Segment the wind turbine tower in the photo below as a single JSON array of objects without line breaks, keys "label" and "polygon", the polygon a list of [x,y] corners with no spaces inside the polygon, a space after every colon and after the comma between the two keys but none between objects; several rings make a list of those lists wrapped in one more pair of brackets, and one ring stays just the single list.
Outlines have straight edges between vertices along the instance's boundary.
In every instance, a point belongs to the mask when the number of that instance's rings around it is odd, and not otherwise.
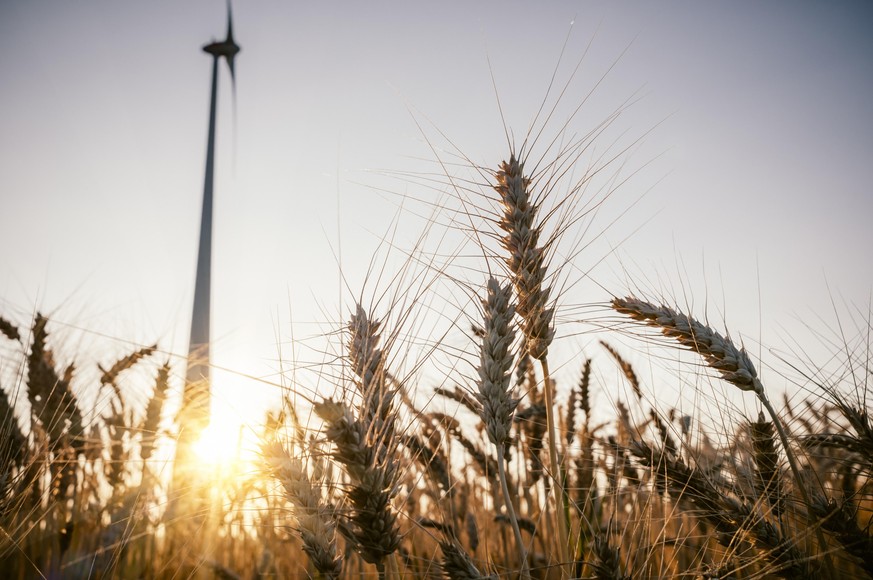
[{"label": "wind turbine tower", "polygon": [[240,50],[233,37],[231,5],[228,0],[228,21],[227,36],[225,40],[212,42],[204,46],[203,50],[212,56],[212,78],[207,151],[198,256],[188,358],[182,408],[179,413],[180,432],[177,450],[177,462],[180,452],[183,456],[190,450],[190,446],[209,424],[210,408],[210,311],[214,170],[217,88],[219,61],[223,58],[227,61],[235,97],[234,59]]}]

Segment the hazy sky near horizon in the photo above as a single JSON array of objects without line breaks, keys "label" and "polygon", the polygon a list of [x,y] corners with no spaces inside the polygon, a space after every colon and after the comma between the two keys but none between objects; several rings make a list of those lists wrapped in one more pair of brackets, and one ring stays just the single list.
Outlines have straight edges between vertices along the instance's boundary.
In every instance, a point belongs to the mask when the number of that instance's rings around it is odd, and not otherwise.
[{"label": "hazy sky near horizon", "polygon": [[[627,176],[640,171],[614,193],[591,229],[604,235],[573,261],[584,271],[605,258],[569,302],[603,302],[636,286],[708,309],[745,337],[770,344],[808,312],[829,318],[831,297],[866,309],[873,286],[873,36],[873,8],[868,2],[371,2],[297,3],[263,0],[234,4],[234,33],[242,50],[237,59],[236,123],[226,66],[220,76],[213,281],[214,364],[235,371],[215,374],[217,397],[249,416],[271,388],[241,379],[239,372],[277,381],[279,345],[330,329],[365,283],[367,266],[397,218],[396,247],[410,247],[422,226],[416,215],[448,188],[446,177],[427,188],[424,176],[442,172],[436,158],[453,159],[452,144],[474,163],[493,167],[509,154],[496,94],[511,132],[520,142],[541,103],[569,32],[557,84],[570,83],[544,135],[585,134],[626,100],[639,98],[610,128],[602,148],[616,138]],[[0,314],[23,322],[38,308],[75,327],[184,354],[187,347],[206,142],[210,61],[200,46],[225,35],[225,4],[219,0],[134,2],[0,2],[0,263]],[[563,120],[597,87],[562,134]]]}]

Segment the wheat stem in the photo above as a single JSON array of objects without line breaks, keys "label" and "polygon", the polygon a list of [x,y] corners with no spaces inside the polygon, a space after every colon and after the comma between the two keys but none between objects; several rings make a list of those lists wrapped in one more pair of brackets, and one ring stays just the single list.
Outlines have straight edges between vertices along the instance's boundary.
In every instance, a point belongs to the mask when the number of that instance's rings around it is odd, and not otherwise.
[{"label": "wheat stem", "polygon": [[569,577],[569,572],[567,568],[570,564],[569,547],[569,535],[567,517],[568,516],[565,499],[565,488],[557,451],[556,427],[555,423],[554,388],[551,382],[548,361],[544,356],[540,361],[542,366],[544,378],[544,390],[546,402],[546,416],[549,441],[549,452],[552,475],[554,480],[553,490],[555,495],[556,513],[558,524],[559,555],[561,560],[561,572],[563,576]]},{"label": "wheat stem", "polygon": [[812,508],[813,504],[807,490],[794,454],[789,445],[787,434],[775,410],[772,406],[759,380],[755,380],[761,388],[756,388],[757,397],[771,417],[784,450],[791,470],[807,509],[807,519],[810,526],[814,528],[819,546],[822,554],[826,572],[833,572],[833,567],[829,553],[826,539],[819,523],[813,513]]},{"label": "wheat stem", "polygon": [[530,571],[528,561],[527,550],[520,531],[518,521],[508,487],[505,469],[504,444],[500,443],[496,445],[498,460],[498,473],[505,504],[518,548],[519,552],[521,571],[521,578],[525,580],[530,580]]}]

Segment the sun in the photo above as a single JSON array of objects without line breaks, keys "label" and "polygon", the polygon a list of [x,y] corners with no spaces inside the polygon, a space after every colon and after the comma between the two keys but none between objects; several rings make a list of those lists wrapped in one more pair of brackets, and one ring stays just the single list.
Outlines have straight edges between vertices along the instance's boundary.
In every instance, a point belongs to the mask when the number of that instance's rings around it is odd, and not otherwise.
[{"label": "sun", "polygon": [[233,465],[240,460],[242,443],[241,436],[241,424],[223,421],[212,421],[208,427],[203,431],[199,439],[194,443],[193,448],[197,457],[202,463],[215,467],[225,467]]}]

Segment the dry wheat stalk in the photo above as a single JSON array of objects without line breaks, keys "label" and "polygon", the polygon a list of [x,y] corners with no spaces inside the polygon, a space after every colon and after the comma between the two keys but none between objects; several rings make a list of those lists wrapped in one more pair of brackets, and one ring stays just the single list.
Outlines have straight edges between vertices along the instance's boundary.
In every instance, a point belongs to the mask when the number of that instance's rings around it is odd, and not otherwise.
[{"label": "dry wheat stalk", "polygon": [[679,343],[703,356],[708,365],[717,370],[725,380],[743,390],[763,394],[763,387],[757,377],[756,369],[744,349],[738,349],[729,338],[724,337],[716,331],[692,318],[666,306],[657,306],[633,297],[623,298],[615,298],[611,304],[616,311],[655,327],[660,328],[664,335],[676,339]]},{"label": "dry wheat stalk", "polygon": [[609,353],[619,366],[622,372],[630,384],[633,391],[638,400],[642,400],[642,393],[639,380],[631,364],[626,361],[614,348],[605,341],[601,340],[600,343]]},{"label": "dry wheat stalk", "polygon": [[862,404],[855,404],[844,397],[836,393],[829,393],[834,399],[834,403],[837,409],[846,420],[855,432],[853,447],[855,451],[861,455],[865,464],[873,470],[873,425],[866,407]]},{"label": "dry wheat stalk", "polygon": [[497,580],[497,575],[485,575],[479,571],[466,551],[460,546],[454,538],[449,538],[439,543],[443,553],[443,561],[442,566],[445,577],[451,580]]},{"label": "dry wheat stalk", "polygon": [[506,508],[516,541],[522,569],[522,578],[529,578],[527,551],[519,529],[519,525],[508,488],[505,466],[505,446],[511,440],[510,433],[512,418],[519,401],[511,396],[510,384],[513,356],[510,351],[515,335],[511,325],[515,310],[511,302],[511,286],[502,286],[491,276],[486,285],[486,298],[482,300],[484,315],[483,335],[481,344],[476,397],[481,407],[480,416],[484,424],[489,439],[496,449],[499,478]]},{"label": "dry wheat stalk", "polygon": [[465,519],[465,530],[470,551],[475,553],[475,552],[479,545],[480,541],[479,531],[475,515],[471,512],[467,512]]},{"label": "dry wheat stalk", "polygon": [[590,402],[590,387],[591,365],[591,360],[586,358],[579,384],[579,405],[585,416],[586,426],[589,420],[591,411]]},{"label": "dry wheat stalk", "polygon": [[529,484],[534,484],[542,478],[544,463],[542,457],[542,452],[545,446],[544,441],[547,428],[546,406],[541,403],[533,403],[516,413],[514,421],[520,425],[522,431],[525,435],[525,441],[531,467],[529,479]]},{"label": "dry wheat stalk", "polygon": [[360,404],[356,414],[347,406],[329,399],[314,405],[315,412],[327,425],[325,434],[334,445],[333,458],[344,466],[351,480],[351,485],[346,491],[350,512],[347,523],[339,528],[365,561],[376,566],[381,577],[385,575],[384,560],[396,551],[401,540],[392,501],[397,492],[398,464],[395,454],[399,440],[394,431],[393,392],[388,384],[383,351],[378,349],[380,322],[369,317],[359,303],[349,322],[348,357],[352,370],[357,377],[355,384],[361,396]]},{"label": "dry wheat stalk", "polygon": [[480,414],[490,441],[496,446],[504,446],[509,442],[512,417],[520,401],[512,397],[510,387],[510,372],[514,358],[510,350],[515,337],[514,331],[511,326],[515,308],[511,303],[511,290],[509,286],[501,286],[492,276],[487,283],[487,297],[482,302],[484,310],[484,334],[481,345],[476,398],[481,407]]},{"label": "dry wheat stalk", "polygon": [[571,389],[568,398],[566,406],[564,426],[564,438],[566,443],[565,450],[565,455],[566,453],[567,447],[571,445],[576,435],[576,413],[578,402],[579,392],[575,389]]},{"label": "dry wheat stalk", "polygon": [[468,392],[455,385],[454,389],[450,390],[444,387],[434,387],[434,393],[436,394],[459,403],[472,412],[477,415],[481,414],[481,409],[475,397],[470,395]]},{"label": "dry wheat stalk", "polygon": [[337,550],[335,518],[331,508],[323,501],[321,493],[312,481],[320,479],[316,472],[311,480],[303,462],[299,458],[291,457],[281,443],[274,441],[264,445],[262,449],[263,458],[270,472],[283,486],[286,498],[294,507],[294,515],[297,522],[296,530],[303,543],[303,549],[318,572],[326,579],[335,579],[340,577],[343,562]]},{"label": "dry wheat stalk", "polygon": [[410,452],[414,460],[420,463],[425,468],[426,472],[443,492],[450,495],[452,492],[450,468],[446,457],[440,452],[426,445],[419,436],[412,434],[402,434],[399,439],[400,443],[406,447]]},{"label": "dry wheat stalk", "polygon": [[153,354],[157,348],[156,343],[155,345],[144,347],[116,361],[109,369],[105,369],[98,363],[98,369],[102,372],[101,383],[106,384],[114,384],[119,374],[131,368],[144,358]]},{"label": "dry wheat stalk", "polygon": [[50,437],[51,443],[56,448],[67,436],[75,447],[79,448],[82,442],[83,422],[77,399],[70,386],[74,371],[74,365],[68,366],[60,377],[56,371],[52,354],[46,345],[48,334],[46,328],[48,319],[38,313],[34,322],[32,334],[31,352],[28,357],[28,396],[31,403],[33,417],[45,428]]},{"label": "dry wheat stalk", "polygon": [[666,452],[672,455],[678,455],[678,448],[665,423],[655,409],[650,409],[649,414],[651,420],[657,430],[663,446]]},{"label": "dry wheat stalk", "polygon": [[554,394],[554,387],[551,382],[547,357],[549,347],[554,337],[554,307],[550,305],[550,289],[546,284],[546,247],[541,245],[539,239],[543,225],[536,221],[538,206],[530,193],[531,179],[524,175],[523,164],[511,154],[509,162],[503,162],[496,174],[497,185],[493,188],[500,196],[504,210],[498,226],[507,234],[502,239],[503,246],[509,255],[506,259],[518,300],[516,309],[522,320],[521,330],[524,336],[524,348],[531,357],[540,361],[542,367],[546,408],[546,418],[549,441],[548,447],[556,510],[559,556],[563,575],[569,575],[570,556],[569,535],[562,467],[559,459]]},{"label": "dry wheat stalk", "polygon": [[475,443],[466,437],[459,429],[447,428],[447,432],[469,453],[478,472],[483,476],[490,481],[497,477],[498,471],[497,461],[490,455],[486,453]]},{"label": "dry wheat stalk", "polygon": [[[657,328],[665,335],[675,339],[682,345],[700,354],[710,367],[718,371],[723,379],[742,390],[754,392],[770,416],[777,431],[798,489],[806,505],[810,507],[812,503],[794,453],[790,447],[787,432],[767,396],[754,366],[745,349],[736,347],[731,340],[691,317],[666,306],[657,306],[633,297],[623,299],[614,298],[611,306],[618,312]],[[818,523],[808,511],[808,523],[814,528],[827,573],[833,570],[826,539]]]},{"label": "dry wheat stalk", "polygon": [[596,530],[593,549],[595,560],[591,565],[596,580],[630,580],[631,576],[625,574],[622,569],[620,552],[619,548],[611,545],[609,535],[611,534],[609,525],[606,530]]},{"label": "dry wheat stalk", "polygon": [[873,577],[873,538],[871,538],[869,528],[861,529],[858,524],[857,517],[857,509],[847,500],[840,501],[829,499],[822,495],[817,495],[813,500],[811,511],[822,520],[822,526],[827,530],[832,533],[848,553],[857,558],[868,575]]},{"label": "dry wheat stalk", "polygon": [[329,400],[315,405],[314,410],[327,425],[325,434],[335,447],[333,458],[344,466],[353,483],[346,492],[350,508],[349,525],[341,529],[365,561],[376,565],[381,569],[383,560],[397,549],[400,541],[396,515],[391,506],[391,500],[396,493],[397,463],[380,444],[368,436],[366,427],[344,405]]},{"label": "dry wheat stalk", "polygon": [[764,415],[760,412],[758,420],[749,423],[749,427],[753,450],[753,455],[756,467],[755,472],[757,491],[762,497],[766,497],[773,514],[776,518],[781,517],[784,507],[784,499],[782,491],[782,481],[778,452],[776,447],[775,432],[773,423],[767,420]]},{"label": "dry wheat stalk", "polygon": [[523,175],[523,165],[512,155],[509,162],[502,162],[496,176],[498,185],[494,188],[500,196],[504,207],[504,213],[498,225],[506,232],[502,242],[509,255],[506,261],[512,276],[518,299],[517,311],[523,320],[522,329],[524,334],[527,351],[534,359],[541,360],[545,358],[554,335],[553,326],[554,309],[548,306],[550,290],[545,285],[545,249],[539,246],[540,224],[535,223],[538,207],[533,201],[529,191],[530,179]]},{"label": "dry wheat stalk", "polygon": [[[374,429],[391,429],[390,409],[393,399],[393,393],[388,385],[383,352],[379,347],[381,322],[370,317],[360,304],[356,304],[356,313],[352,315],[348,324],[349,337],[348,342],[348,360],[352,370],[359,380],[355,382],[362,398],[362,412],[361,419]],[[385,435],[390,437],[390,433],[386,432]]]},{"label": "dry wheat stalk", "polygon": [[153,393],[148,402],[143,420],[140,428],[141,438],[140,449],[140,454],[143,460],[148,460],[151,456],[154,449],[161,418],[161,414],[166,396],[169,386],[169,377],[170,367],[168,361],[159,370],[155,382]]}]

